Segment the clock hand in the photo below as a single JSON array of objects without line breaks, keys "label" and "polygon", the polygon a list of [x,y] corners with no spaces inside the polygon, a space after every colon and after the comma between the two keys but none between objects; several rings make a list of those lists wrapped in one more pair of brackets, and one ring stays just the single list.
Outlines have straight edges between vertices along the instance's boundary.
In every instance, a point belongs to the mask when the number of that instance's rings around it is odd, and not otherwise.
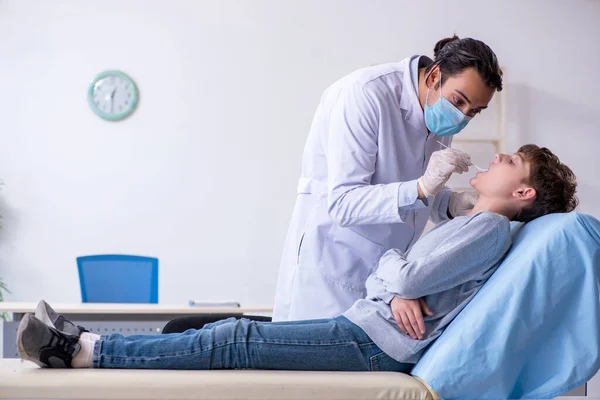
[{"label": "clock hand", "polygon": [[111,114],[115,113],[114,112],[114,97],[117,89],[115,85],[110,95],[111,109]]}]

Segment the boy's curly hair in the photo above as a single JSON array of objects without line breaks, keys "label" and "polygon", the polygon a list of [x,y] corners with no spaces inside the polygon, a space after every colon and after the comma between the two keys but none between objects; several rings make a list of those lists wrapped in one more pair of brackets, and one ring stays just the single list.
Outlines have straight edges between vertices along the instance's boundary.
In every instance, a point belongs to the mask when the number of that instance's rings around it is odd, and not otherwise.
[{"label": "boy's curly hair", "polygon": [[530,172],[526,183],[532,186],[537,191],[536,199],[531,207],[522,210],[515,219],[516,221],[527,222],[544,215],[552,213],[561,213],[573,211],[578,206],[578,200],[575,194],[577,185],[576,177],[572,170],[558,159],[549,149],[532,144],[521,146],[517,152],[530,164]]}]

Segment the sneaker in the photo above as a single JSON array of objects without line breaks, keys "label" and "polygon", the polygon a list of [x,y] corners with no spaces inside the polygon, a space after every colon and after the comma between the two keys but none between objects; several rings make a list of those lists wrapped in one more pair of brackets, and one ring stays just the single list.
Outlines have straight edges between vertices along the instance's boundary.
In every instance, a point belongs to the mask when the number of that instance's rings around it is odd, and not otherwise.
[{"label": "sneaker", "polygon": [[27,313],[20,322],[17,332],[17,347],[20,357],[24,360],[32,361],[41,367],[60,368],[70,368],[73,359],[81,349],[78,336],[63,333],[54,328],[50,327],[30,313]]},{"label": "sneaker", "polygon": [[62,314],[58,314],[50,305],[43,300],[41,300],[38,304],[35,311],[35,317],[43,322],[50,327],[57,329],[57,330],[70,335],[74,335],[78,337],[84,332],[88,332],[87,330],[80,326],[74,324],[65,318]]}]

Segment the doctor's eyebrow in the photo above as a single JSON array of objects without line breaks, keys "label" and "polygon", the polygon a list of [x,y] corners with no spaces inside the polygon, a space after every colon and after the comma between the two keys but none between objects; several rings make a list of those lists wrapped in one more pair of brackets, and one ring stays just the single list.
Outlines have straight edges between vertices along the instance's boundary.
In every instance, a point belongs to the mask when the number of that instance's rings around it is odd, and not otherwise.
[{"label": "doctor's eyebrow", "polygon": [[[469,104],[472,104],[471,100],[461,91],[457,89],[454,90],[461,95]],[[481,107],[477,107],[477,109],[481,110],[489,108],[487,106],[483,106]]]}]

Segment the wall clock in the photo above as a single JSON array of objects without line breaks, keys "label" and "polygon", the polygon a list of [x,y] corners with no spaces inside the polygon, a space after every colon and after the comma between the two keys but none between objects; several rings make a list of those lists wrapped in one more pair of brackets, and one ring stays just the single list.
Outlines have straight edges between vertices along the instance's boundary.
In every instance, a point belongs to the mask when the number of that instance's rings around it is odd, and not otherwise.
[{"label": "wall clock", "polygon": [[127,75],[120,71],[113,70],[109,71],[105,71],[96,76],[89,86],[88,93],[88,100],[92,109],[97,115],[106,120],[115,121],[123,119],[127,117],[134,111],[138,101],[138,90],[134,81]]}]

